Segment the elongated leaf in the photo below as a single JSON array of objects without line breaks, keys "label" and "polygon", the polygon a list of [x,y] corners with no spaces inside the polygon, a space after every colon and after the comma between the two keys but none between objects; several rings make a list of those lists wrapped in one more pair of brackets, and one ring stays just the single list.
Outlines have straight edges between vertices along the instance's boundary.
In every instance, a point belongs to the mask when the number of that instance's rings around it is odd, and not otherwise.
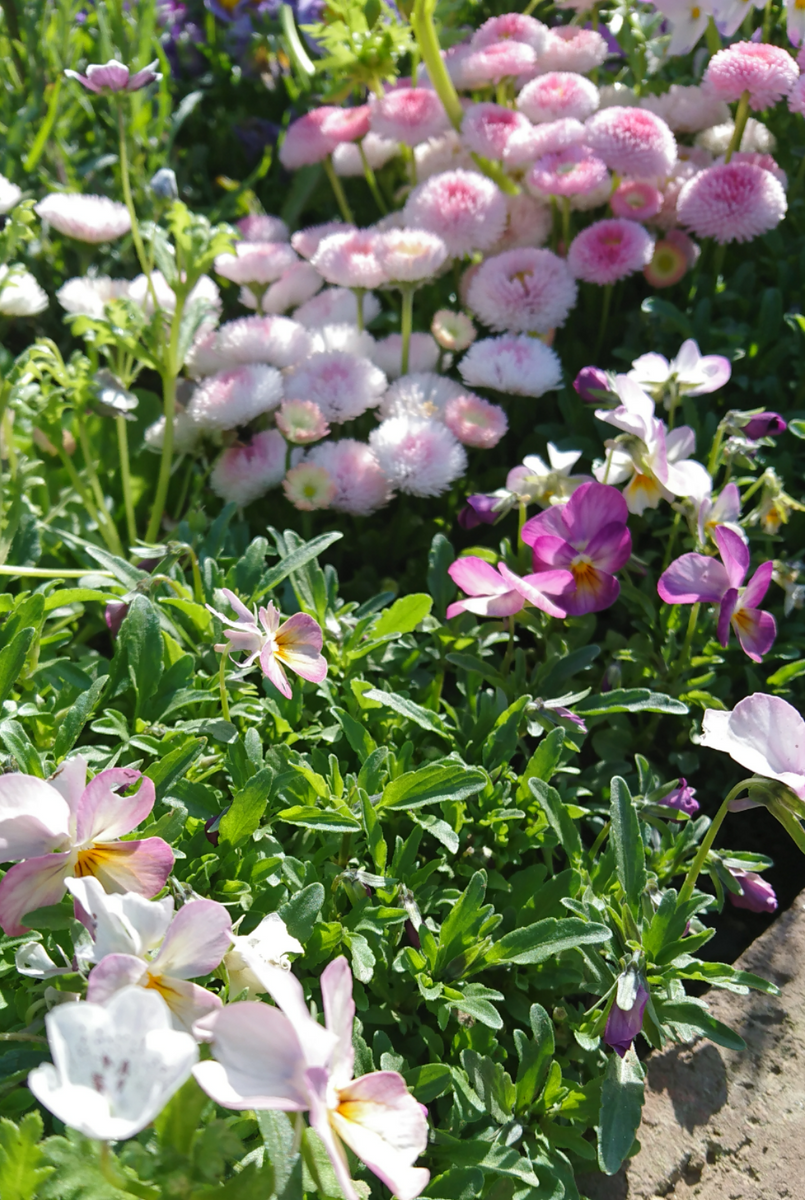
[{"label": "elongated leaf", "polygon": [[556,790],[539,778],[531,778],[528,784],[530,791],[540,804],[552,828],[569,858],[574,861],[582,856],[582,845],[578,829]]},{"label": "elongated leaf", "polygon": [[618,877],[626,897],[633,909],[637,909],[646,886],[645,851],[640,832],[639,823],[633,800],[624,780],[616,776],[611,781],[611,806],[610,810],[611,830],[610,840],[614,848]]},{"label": "elongated leaf", "polygon": [[602,1088],[598,1138],[598,1151],[600,1168],[608,1175],[614,1175],[631,1151],[642,1116],[645,1073],[634,1049],[630,1047],[623,1059],[613,1053],[608,1063]]},{"label": "elongated leaf", "polygon": [[610,939],[611,933],[606,925],[585,921],[580,918],[555,918],[551,917],[512,931],[495,943],[487,957],[487,963],[528,965],[539,963],[563,951],[583,945],[602,944]]},{"label": "elongated leaf", "polygon": [[443,760],[404,774],[391,781],[385,788],[378,806],[398,810],[408,810],[448,800],[461,801],[485,788],[488,778],[484,772],[476,768],[470,768],[450,760]]},{"label": "elongated leaf", "polygon": [[519,1062],[516,1079],[516,1106],[518,1110],[528,1107],[539,1094],[544,1084],[555,1050],[555,1038],[553,1024],[546,1010],[540,1004],[533,1004],[529,1016],[534,1039],[528,1039],[526,1034],[520,1029],[514,1029],[514,1036]]},{"label": "elongated leaf", "polygon": [[312,883],[298,892],[287,902],[280,907],[279,914],[287,926],[289,933],[303,943],[308,941],[325,900],[325,892],[321,883]]},{"label": "elongated leaf", "polygon": [[162,800],[178,780],[184,777],[188,769],[201,753],[206,744],[206,740],[190,737],[147,769],[145,774],[154,781],[157,801]]},{"label": "elongated leaf", "polygon": [[259,771],[235,794],[232,804],[221,820],[219,828],[221,840],[235,847],[246,841],[257,829],[266,806],[274,773],[270,767],[264,767]]},{"label": "elongated leaf", "polygon": [[83,729],[86,722],[93,713],[108,682],[107,677],[102,676],[93,682],[87,691],[83,692],[65,715],[58,727],[53,749],[54,757],[58,760],[65,756],[74,746]]},{"label": "elongated leaf", "polygon": [[8,753],[12,755],[23,773],[43,778],[45,774],[39,754],[22,725],[14,720],[8,719],[0,723],[0,741]]},{"label": "elongated leaf", "polygon": [[373,637],[380,637],[392,634],[401,634],[412,632],[416,627],[431,611],[433,604],[432,598],[424,593],[414,593],[398,599],[385,611],[381,614],[373,630]]},{"label": "elongated leaf", "polygon": [[516,798],[521,802],[529,799],[528,783],[534,778],[549,782],[559,764],[564,743],[565,731],[558,726],[545,736],[532,756],[521,779]]},{"label": "elongated leaf", "polygon": [[352,748],[357,753],[362,764],[376,749],[376,743],[363,724],[350,715],[346,710],[335,707],[332,711],[342,728],[346,738]]},{"label": "elongated leaf", "polygon": [[667,1021],[689,1026],[698,1030],[718,1045],[736,1051],[740,1051],[746,1049],[746,1043],[740,1035],[715,1018],[704,1008],[692,1001],[681,1001],[674,1003],[668,1003],[658,1007],[658,1015],[661,1021]]},{"label": "elongated leaf", "polygon": [[688,712],[688,706],[676,699],[660,693],[653,693],[649,689],[635,688],[633,689],[615,689],[603,695],[590,696],[576,703],[575,710],[578,716],[594,716],[620,712],[653,712],[682,715]]},{"label": "elongated leaf", "polygon": [[448,735],[443,719],[436,713],[417,704],[413,701],[396,693],[388,692],[375,688],[369,688],[363,694],[366,699],[373,700],[390,708],[422,728],[446,737]]},{"label": "elongated leaf", "polygon": [[276,814],[277,818],[290,824],[306,828],[332,832],[352,832],[361,828],[360,823],[345,810],[321,809],[314,806],[294,806],[281,810]]},{"label": "elongated leaf", "polygon": [[546,677],[540,684],[540,694],[547,697],[553,697],[560,693],[559,691],[568,679],[590,666],[600,653],[600,646],[591,643],[576,650],[562,657],[551,669]]},{"label": "elongated leaf", "polygon": [[129,673],[137,690],[138,709],[142,709],[143,703],[156,692],[162,673],[162,638],[158,614],[152,603],[145,596],[137,595],[132,602],[120,630],[119,639],[127,650]]},{"label": "elongated leaf", "polygon": [[0,706],[8,698],[23,668],[27,654],[35,636],[36,630],[30,626],[19,630],[11,641],[0,653]]},{"label": "elongated leaf", "polygon": [[45,604],[44,609],[45,613],[50,613],[59,608],[77,603],[85,603],[93,601],[105,604],[114,599],[120,599],[119,595],[109,594],[90,588],[68,588],[54,591],[45,597]]},{"label": "elongated leaf", "polygon": [[334,531],[316,538],[293,551],[267,572],[263,580],[263,587],[266,592],[275,587],[295,571],[302,567],[322,553],[331,545],[343,537],[342,533]]}]

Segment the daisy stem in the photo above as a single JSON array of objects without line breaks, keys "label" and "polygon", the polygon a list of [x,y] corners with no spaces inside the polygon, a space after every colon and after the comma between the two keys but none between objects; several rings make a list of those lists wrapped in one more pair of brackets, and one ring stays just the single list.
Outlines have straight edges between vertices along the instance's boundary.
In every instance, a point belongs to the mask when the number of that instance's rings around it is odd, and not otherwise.
[{"label": "daisy stem", "polygon": [[613,288],[613,284],[606,284],[604,287],[600,326],[593,359],[596,361],[603,347],[611,304]]},{"label": "daisy stem", "polygon": [[129,452],[126,423],[124,415],[119,415],[115,417],[116,423],[121,473],[121,479],[129,544],[133,545],[137,539],[136,526],[131,481]]},{"label": "daisy stem", "polygon": [[564,255],[567,255],[571,239],[571,219],[570,198],[566,196],[562,198],[562,235]]},{"label": "daisy stem", "polygon": [[231,723],[226,684],[225,671],[228,658],[228,649],[225,649],[221,655],[219,671],[219,686],[222,714],[225,721]]},{"label": "daisy stem", "polygon": [[146,279],[154,309],[158,310],[160,306],[157,299],[153,283],[149,262],[146,256],[141,236],[130,185],[126,134],[123,113],[123,98],[117,95],[116,100],[119,146],[119,160],[123,195],[125,204],[130,216],[132,237],[140,266]]},{"label": "daisy stem", "polygon": [[358,141],[358,146],[363,168],[365,178],[374,199],[382,215],[385,216],[388,212],[388,208],[384,201],[379,189],[374,172],[368,161],[362,142]]},{"label": "daisy stem", "polygon": [[170,480],[173,457],[176,394],[178,345],[179,334],[184,307],[183,297],[177,294],[177,302],[172,321],[170,338],[163,375],[163,408],[165,422],[161,460],[155,499],[145,538],[146,542],[153,543],[157,541],[165,508]]},{"label": "daisy stem", "polygon": [[345,195],[341,182],[334,169],[331,158],[329,155],[323,161],[323,166],[334,194],[343,219],[348,224],[355,224],[354,218]]},{"label": "daisy stem", "polygon": [[728,793],[711,824],[704,838],[697,854],[688,872],[679,894],[678,903],[683,903],[689,900],[693,893],[697,879],[704,865],[721,825],[729,812],[729,804],[746,788],[746,781],[742,781]]},{"label": "daisy stem", "polygon": [[749,91],[745,90],[741,96],[735,113],[733,133],[723,161],[728,164],[735,152],[740,150],[743,134],[747,123],[749,112]]},{"label": "daisy stem", "polygon": [[402,290],[401,325],[402,348],[401,361],[401,375],[407,375],[409,367],[409,357],[412,328],[414,287],[406,286]]},{"label": "daisy stem", "polygon": [[441,49],[433,20],[437,0],[416,0],[410,16],[410,21],[419,49],[422,61],[426,68],[430,82],[440,99],[451,122],[456,130],[460,130],[463,117],[463,110],[453,82],[450,77],[441,54]]},{"label": "daisy stem", "polygon": [[359,332],[363,332],[365,327],[364,320],[364,299],[365,289],[361,288],[353,288],[356,301],[356,322]]}]

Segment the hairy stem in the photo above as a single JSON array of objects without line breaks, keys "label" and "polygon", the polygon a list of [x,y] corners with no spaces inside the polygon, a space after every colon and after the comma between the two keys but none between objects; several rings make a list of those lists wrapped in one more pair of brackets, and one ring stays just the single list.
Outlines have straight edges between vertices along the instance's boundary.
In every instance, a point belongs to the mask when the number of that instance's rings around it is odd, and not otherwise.
[{"label": "hairy stem", "polygon": [[725,155],[725,164],[729,163],[734,153],[740,150],[743,135],[749,115],[749,91],[745,90],[739,100],[735,115],[733,133]]},{"label": "hairy stem", "polygon": [[149,263],[145,252],[131,190],[128,164],[127,143],[123,110],[123,100],[119,95],[116,99],[121,180],[124,201],[130,216],[132,237],[140,267],[146,277],[149,293],[155,310],[160,308],[154,287]]},{"label": "hairy stem", "polygon": [[401,374],[407,375],[409,367],[410,341],[412,330],[414,288],[409,286],[402,289],[401,329],[402,341]]},{"label": "hairy stem", "polygon": [[374,172],[368,161],[362,142],[358,141],[358,146],[363,168],[364,176],[374,199],[382,215],[385,216],[388,212],[388,208],[380,192]]},{"label": "hairy stem", "polygon": [[679,902],[683,903],[691,898],[699,875],[706,861],[720,827],[727,815],[731,801],[736,798],[746,786],[746,781],[743,781],[731,790],[719,809],[708,830],[689,870],[679,894]]},{"label": "hairy stem", "polygon": [[125,510],[128,540],[130,545],[136,544],[137,536],[133,497],[131,483],[130,464],[127,431],[127,423],[124,416],[118,415],[116,419],[116,423],[121,474],[121,480]]},{"label": "hairy stem", "polygon": [[219,686],[222,714],[225,721],[231,723],[230,713],[226,685],[225,669],[228,658],[228,650],[225,649],[221,655],[219,671]]},{"label": "hairy stem", "polygon": [[349,205],[340,180],[333,167],[331,157],[328,155],[324,160],[322,164],[329,181],[342,216],[343,220],[349,224],[355,224],[354,218]]}]

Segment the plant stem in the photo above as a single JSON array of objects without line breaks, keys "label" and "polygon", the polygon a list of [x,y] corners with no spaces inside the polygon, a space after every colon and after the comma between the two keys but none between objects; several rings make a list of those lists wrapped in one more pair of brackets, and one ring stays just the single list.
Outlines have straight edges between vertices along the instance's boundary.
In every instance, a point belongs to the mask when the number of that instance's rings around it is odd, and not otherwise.
[{"label": "plant stem", "polygon": [[734,130],[724,158],[725,164],[729,163],[734,153],[740,150],[743,135],[749,115],[749,91],[745,90],[739,100],[734,119]]},{"label": "plant stem", "polygon": [[[94,465],[84,422],[83,417],[78,414],[77,423],[80,443],[86,471],[90,481],[90,485],[95,498],[94,517],[109,548],[115,555],[122,556],[123,550],[116,526],[106,508],[105,498]],[[86,503],[87,494],[85,489],[83,497]],[[75,479],[79,478],[75,472]]]},{"label": "plant stem", "polygon": [[604,288],[600,326],[593,358],[596,362],[603,347],[611,304],[613,288],[613,284],[607,284]]},{"label": "plant stem", "polygon": [[121,473],[121,477],[126,519],[128,540],[130,545],[135,544],[137,539],[136,525],[131,484],[130,465],[127,432],[127,423],[124,416],[118,414],[116,421]]},{"label": "plant stem", "polygon": [[691,609],[683,647],[669,676],[669,682],[675,679],[685,668],[689,660],[694,635],[701,607],[701,602],[695,602]]},{"label": "plant stem", "polygon": [[361,288],[352,289],[356,299],[356,323],[359,331],[363,333],[364,327],[364,311],[363,302],[365,293],[365,289]]},{"label": "plant stem", "polygon": [[175,375],[166,374],[163,380],[163,393],[165,422],[162,451],[156,494],[145,538],[146,543],[155,543],[158,539],[167,498],[171,472],[173,451],[176,380]]},{"label": "plant stem", "polygon": [[226,687],[225,669],[228,658],[228,651],[226,648],[221,655],[219,671],[219,688],[222,712],[224,720],[231,723],[227,692]]},{"label": "plant stem", "polygon": [[409,361],[410,343],[412,328],[414,287],[407,286],[402,289],[401,327],[402,343],[401,368],[401,375],[407,375],[409,367]]},{"label": "plant stem", "polygon": [[564,255],[567,255],[571,239],[570,233],[571,229],[571,216],[570,201],[569,197],[562,197],[562,204],[561,212],[562,220],[562,238]]},{"label": "plant stem", "polygon": [[737,797],[746,786],[746,781],[743,781],[731,790],[721,805],[704,838],[697,854],[687,874],[679,895],[679,904],[691,899],[696,882],[712,846],[719,829],[727,815],[731,801]]},{"label": "plant stem", "polygon": [[440,99],[451,122],[456,130],[460,130],[463,117],[463,110],[455,88],[441,55],[441,50],[433,21],[436,0],[416,0],[410,18],[410,22],[419,47],[421,58],[426,67],[430,82]]},{"label": "plant stem", "polygon": [[610,822],[606,821],[602,827],[588,853],[590,862],[594,864],[597,853],[604,841],[610,830]]},{"label": "plant stem", "polygon": [[41,1036],[22,1032],[11,1032],[7,1033],[0,1033],[0,1042],[9,1042],[13,1041],[30,1042],[47,1045],[47,1039]]},{"label": "plant stem", "polygon": [[362,141],[358,141],[358,146],[363,168],[364,175],[370,190],[377,205],[382,215],[387,215],[388,208],[380,192],[373,169],[370,165],[366,156]]},{"label": "plant stem", "polygon": [[334,194],[343,219],[347,224],[355,224],[354,218],[345,195],[341,182],[333,167],[331,157],[328,155],[323,161],[323,166]]},{"label": "plant stem", "polygon": [[707,469],[712,478],[714,477],[718,463],[718,459],[723,441],[724,433],[721,423],[716,432],[711,448]]},{"label": "plant stem", "polygon": [[125,126],[123,114],[123,100],[119,95],[116,100],[119,146],[119,157],[121,176],[121,182],[124,200],[130,216],[132,237],[140,266],[147,281],[148,288],[155,311],[160,308],[154,287],[149,263],[145,253],[133,200],[130,184]]},{"label": "plant stem", "polygon": [[17,576],[27,578],[53,579],[72,578],[80,578],[88,574],[95,576],[101,576],[111,579],[115,578],[112,573],[90,567],[80,569],[42,568],[14,566],[0,566],[0,576]]}]

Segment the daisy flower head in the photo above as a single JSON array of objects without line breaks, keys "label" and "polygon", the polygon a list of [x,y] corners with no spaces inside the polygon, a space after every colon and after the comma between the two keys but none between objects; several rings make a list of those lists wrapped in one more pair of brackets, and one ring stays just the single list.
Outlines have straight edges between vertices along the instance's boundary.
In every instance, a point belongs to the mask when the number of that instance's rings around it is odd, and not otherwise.
[{"label": "daisy flower head", "polygon": [[561,386],[561,364],[555,352],[538,339],[523,335],[506,334],[499,337],[476,341],[469,349],[459,364],[459,371],[466,385],[491,389],[506,393],[536,397]]},{"label": "daisy flower head", "polygon": [[[429,372],[435,370],[439,360],[439,347],[429,333],[413,332],[409,338],[409,372]],[[400,334],[392,334],[376,342],[371,353],[372,360],[384,373],[389,378],[397,379],[402,373],[402,338]]]},{"label": "daisy flower head", "polygon": [[325,137],[334,139],[338,144],[356,141],[366,136],[370,128],[370,108],[367,103],[359,106],[347,107],[337,107],[325,117],[322,123],[322,132]]},{"label": "daisy flower head", "polygon": [[556,153],[574,146],[582,146],[585,141],[585,126],[575,118],[568,117],[549,122],[532,128],[528,145],[530,157],[515,165],[524,165],[526,161],[532,162],[548,154]]},{"label": "daisy flower head", "polygon": [[360,358],[341,351],[314,353],[290,373],[286,380],[285,391],[287,400],[301,399],[314,401],[318,405],[327,421],[341,423],[358,417],[368,409],[378,405],[387,385],[385,374],[366,358]]},{"label": "daisy flower head", "polygon": [[188,407],[188,415],[199,429],[209,432],[232,430],[246,425],[257,417],[270,412],[278,407],[283,397],[282,377],[277,369],[261,364],[249,364],[210,376],[195,389]]},{"label": "daisy flower head", "polygon": [[687,134],[695,133],[730,120],[730,112],[725,102],[701,86],[688,86],[672,84],[667,92],[659,95],[648,95],[640,98],[639,107],[652,111],[666,122],[673,132]]},{"label": "daisy flower head", "polygon": [[445,132],[449,128],[450,123],[441,101],[434,90],[420,87],[397,87],[389,90],[380,98],[372,97],[370,104],[370,125],[374,133],[409,146],[415,146]]},{"label": "daisy flower head", "polygon": [[103,196],[74,193],[52,193],[39,202],[34,210],[40,218],[62,234],[90,244],[98,244],[114,241],[130,231],[131,221],[126,206]]},{"label": "daisy flower head", "polygon": [[466,394],[466,389],[454,381],[431,371],[418,371],[404,376],[391,385],[381,401],[379,414],[383,420],[395,417],[413,417],[431,420],[443,420],[448,402]]},{"label": "daisy flower head", "polygon": [[337,484],[325,468],[310,462],[303,462],[289,470],[283,482],[283,489],[288,500],[300,511],[312,511],[329,508],[337,492]]},{"label": "daisy flower head", "polygon": [[471,319],[464,312],[455,312],[445,309],[440,309],[435,313],[431,326],[431,333],[438,344],[442,349],[452,351],[464,351],[476,340],[477,332]]},{"label": "daisy flower head", "polygon": [[367,331],[358,329],[356,325],[346,322],[325,325],[310,331],[310,353],[337,351],[363,358],[373,358],[376,345],[375,340]]},{"label": "daisy flower head", "polygon": [[280,217],[268,214],[255,214],[248,214],[236,222],[236,227],[239,232],[241,240],[245,242],[265,243],[288,242],[291,237],[287,225]]},{"label": "daisy flower head", "polygon": [[526,192],[522,190],[517,196],[507,196],[507,224],[502,236],[492,249],[497,253],[521,247],[534,247],[542,245],[547,241],[552,229],[552,215],[548,205],[537,200]]},{"label": "daisy flower head", "polygon": [[11,317],[26,317],[35,315],[45,310],[49,304],[47,295],[30,272],[20,268],[11,268],[3,263],[0,267],[0,314]]},{"label": "daisy flower head", "polygon": [[787,203],[783,187],[771,173],[754,164],[732,162],[711,167],[695,175],[682,189],[678,197],[677,210],[679,222],[700,237],[712,237],[719,243],[750,241],[776,227],[786,213]]},{"label": "daisy flower head", "polygon": [[343,142],[337,146],[333,153],[332,160],[336,174],[343,177],[358,177],[364,175],[364,156],[370,168],[377,171],[400,152],[399,142],[370,131],[361,141],[359,146],[354,143]]},{"label": "daisy flower head", "polygon": [[22,195],[22,190],[15,184],[10,181],[4,176],[0,175],[0,215],[4,215],[14,208],[19,201]]},{"label": "daisy flower head", "polygon": [[800,76],[794,83],[788,96],[788,107],[790,112],[799,115],[805,115],[805,76]]},{"label": "daisy flower head", "polygon": [[331,154],[341,139],[325,131],[325,124],[329,118],[341,110],[332,106],[323,106],[309,112],[291,123],[287,130],[279,152],[280,161],[287,170],[295,170],[301,167],[321,162]]},{"label": "daisy flower head", "polygon": [[279,279],[283,272],[298,261],[295,251],[285,242],[270,243],[238,242],[235,246],[235,254],[228,253],[217,256],[215,260],[215,272],[223,278],[242,285],[256,284],[265,286]]},{"label": "daisy flower head", "polygon": [[514,78],[534,69],[537,62],[537,53],[530,45],[512,40],[504,40],[476,49],[472,48],[466,55],[448,60],[446,64],[456,88],[470,90],[497,84],[508,78]]},{"label": "daisy flower head", "polygon": [[[177,402],[173,424],[173,451],[176,456],[192,453],[196,450],[201,434],[199,427],[195,424],[183,407]],[[145,430],[144,439],[148,449],[158,453],[162,452],[166,423],[163,415]]]},{"label": "daisy flower head", "polygon": [[579,233],[572,241],[568,253],[568,266],[577,279],[601,285],[611,284],[645,267],[652,259],[654,240],[649,232],[635,221],[613,218],[595,222]]},{"label": "daisy flower head", "polygon": [[617,187],[610,200],[610,205],[614,216],[632,219],[638,221],[646,221],[657,215],[662,207],[663,195],[657,188],[646,182],[635,180],[625,180]]},{"label": "daisy flower head", "polygon": [[563,197],[589,193],[600,187],[610,178],[605,162],[578,144],[562,151],[542,156],[532,167],[526,179],[527,185],[541,197],[559,196]]},{"label": "daisy flower head", "polygon": [[542,52],[548,37],[548,27],[533,17],[516,12],[509,12],[500,16],[488,18],[474,33],[471,40],[471,45],[476,48],[482,48],[505,41],[516,41],[531,46],[538,54]]},{"label": "daisy flower head", "polygon": [[577,300],[577,285],[566,263],[548,249],[524,248],[505,252],[485,260],[471,281],[468,291],[468,305],[488,327],[497,331],[532,332],[544,333],[564,323]]},{"label": "daisy flower head", "polygon": [[243,317],[227,322],[218,329],[214,351],[230,365],[243,365],[251,363],[266,363],[281,369],[295,365],[309,354],[312,347],[310,335],[298,322],[283,316],[268,315]]},{"label": "daisy flower head", "polygon": [[417,180],[422,183],[434,176],[449,171],[459,169],[475,171],[475,166],[468,149],[457,132],[452,128],[445,133],[422,143],[414,148]]},{"label": "daisy flower head", "polygon": [[294,233],[291,237],[291,244],[294,250],[302,257],[309,260],[313,257],[322,240],[330,234],[339,233],[356,232],[356,226],[344,222],[334,220],[305,228]]},{"label": "daisy flower head", "polygon": [[[776,139],[767,126],[760,121],[750,117],[747,121],[742,135],[739,150],[746,152],[772,153],[776,148]],[[735,123],[731,119],[722,123],[705,129],[695,137],[696,147],[716,155],[725,154],[731,144],[735,129]]]},{"label": "daisy flower head", "polygon": [[508,429],[508,422],[505,412],[499,405],[493,404],[469,392],[465,393],[447,403],[444,414],[444,422],[447,427],[463,445],[481,449],[490,449],[497,445]]},{"label": "daisy flower head", "polygon": [[258,309],[263,313],[277,315],[285,313],[289,308],[294,308],[301,305],[316,294],[323,287],[323,279],[309,262],[296,262],[285,270],[279,278],[269,286],[260,299],[247,287],[242,288],[239,297],[240,302],[247,308]]},{"label": "daisy flower head", "polygon": [[681,230],[673,229],[667,231],[664,237],[656,242],[651,262],[644,267],[643,272],[648,283],[655,288],[669,287],[679,282],[695,263],[699,253],[698,247]]},{"label": "daisy flower head", "polygon": [[467,465],[466,452],[448,428],[440,422],[420,418],[401,416],[385,420],[370,436],[370,445],[391,486],[402,493],[424,497],[441,495],[457,479],[465,473]]},{"label": "daisy flower head", "polygon": [[799,75],[798,65],[786,49],[765,42],[743,41],[718,51],[710,60],[703,78],[703,86],[714,96],[726,102],[736,102],[748,91],[750,106],[756,111],[772,107],[789,94]]},{"label": "daisy flower head", "polygon": [[[348,324],[357,325],[357,300],[355,294],[347,288],[329,286],[294,311],[292,319],[311,331],[332,324]],[[379,315],[381,307],[376,297],[370,292],[363,295],[363,313],[365,322],[369,323]]]},{"label": "daisy flower head", "polygon": [[337,487],[331,502],[332,508],[355,515],[368,515],[385,505],[391,497],[389,482],[370,446],[355,439],[347,438],[336,441],[326,441],[315,446],[307,453],[305,461],[325,469]]},{"label": "daisy flower head", "polygon": [[426,230],[404,228],[377,234],[375,254],[389,281],[393,283],[420,283],[435,276],[448,258],[448,249],[441,237]]},{"label": "daisy flower head", "polygon": [[677,158],[676,140],[665,122],[653,113],[640,108],[615,107],[600,111],[589,118],[586,124],[586,140],[591,149],[602,158],[611,169],[621,174],[642,178],[663,177],[669,173]]},{"label": "daisy flower head", "polygon": [[377,234],[367,230],[356,230],[352,232],[330,234],[323,238],[311,260],[312,264],[328,283],[349,288],[372,289],[387,282],[387,276],[377,257]]},{"label": "daisy flower head", "polygon": [[310,400],[289,400],[282,403],[276,414],[276,425],[287,441],[296,445],[310,445],[329,435],[330,429],[319,406]]},{"label": "daisy flower head", "polygon": [[603,64],[609,54],[606,40],[596,31],[575,26],[566,25],[551,29],[539,61],[540,73],[559,71],[586,74]]},{"label": "daisy flower head", "polygon": [[465,146],[485,158],[503,160],[512,138],[527,136],[531,128],[529,120],[523,114],[493,103],[485,102],[471,105],[466,109],[461,128],[461,136]]},{"label": "daisy flower head", "polygon": [[285,473],[287,445],[278,430],[265,430],[254,435],[248,443],[238,443],[226,448],[216,462],[210,476],[210,484],[214,492],[228,503],[233,502],[243,508],[263,495],[270,489],[279,485]]},{"label": "daisy flower head", "polygon": [[551,71],[527,83],[517,97],[517,109],[534,123],[538,124],[565,118],[574,118],[584,122],[599,106],[598,88],[593,83],[582,75],[573,72]]},{"label": "daisy flower head", "polygon": [[63,309],[70,315],[84,315],[99,319],[104,317],[106,304],[111,301],[126,298],[129,292],[129,281],[115,279],[105,276],[87,276],[70,278],[56,293],[56,297]]},{"label": "daisy flower head", "polygon": [[232,364],[229,358],[218,352],[217,347],[217,331],[213,330],[202,334],[195,339],[188,352],[185,361],[185,367],[191,379],[199,379],[228,369]]},{"label": "daisy flower head", "polygon": [[452,256],[461,257],[474,251],[490,249],[504,232],[507,214],[505,197],[493,181],[484,176],[464,170],[456,170],[434,176],[416,188],[408,198],[403,213],[406,223],[411,227],[424,229],[441,237]]},{"label": "daisy flower head", "polygon": [[[771,155],[756,152],[736,151],[729,160],[733,163],[750,163],[758,166],[770,172],[780,183],[785,191],[788,185],[788,178],[786,173]],[[715,160],[716,165],[724,162],[724,155]]]}]

